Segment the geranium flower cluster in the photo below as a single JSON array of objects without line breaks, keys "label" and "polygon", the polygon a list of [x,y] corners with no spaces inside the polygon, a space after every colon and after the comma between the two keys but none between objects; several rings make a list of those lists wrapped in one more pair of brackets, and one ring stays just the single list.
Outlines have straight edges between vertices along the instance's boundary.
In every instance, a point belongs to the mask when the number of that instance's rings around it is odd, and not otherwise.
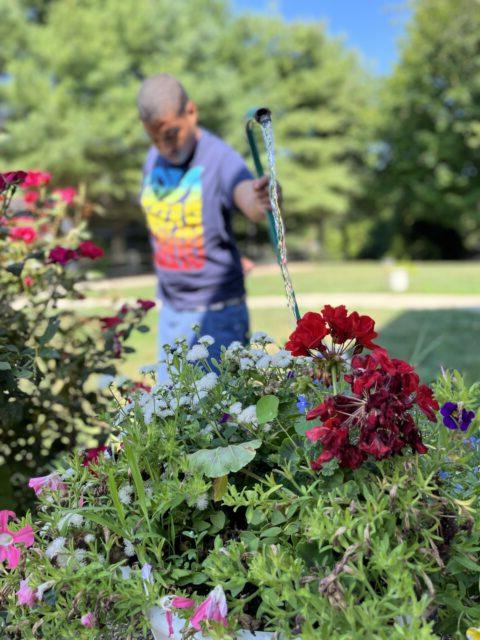
[{"label": "geranium flower cluster", "polygon": [[[354,469],[359,467],[370,455],[378,459],[401,453],[407,445],[414,452],[422,454],[427,451],[411,412],[415,405],[432,421],[436,421],[435,412],[439,407],[430,388],[422,384],[412,366],[401,360],[389,357],[388,352],[371,341],[378,335],[374,330],[374,321],[367,316],[361,316],[355,312],[349,315],[343,305],[335,308],[326,305],[321,314],[307,313],[298,323],[297,330],[291,335],[286,347],[294,353],[316,355],[328,361],[336,361],[338,356],[353,348],[354,355],[343,379],[350,387],[347,391],[329,396],[318,406],[307,413],[307,420],[321,419],[321,424],[305,432],[311,442],[323,444],[322,452],[312,464],[313,469],[317,469],[336,457],[341,467]],[[334,346],[328,347],[323,341],[328,334]],[[364,348],[373,349],[371,354],[359,355]]]}]

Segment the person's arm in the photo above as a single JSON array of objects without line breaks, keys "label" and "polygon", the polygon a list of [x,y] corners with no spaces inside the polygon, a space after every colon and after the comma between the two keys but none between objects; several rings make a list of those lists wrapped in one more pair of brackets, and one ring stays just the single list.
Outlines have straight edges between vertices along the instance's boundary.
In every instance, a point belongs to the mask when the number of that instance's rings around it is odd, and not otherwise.
[{"label": "person's arm", "polygon": [[269,193],[268,189],[269,179],[267,175],[263,177],[251,180],[244,180],[238,183],[235,188],[233,194],[233,200],[236,207],[248,218],[254,222],[258,222],[264,219],[266,211],[269,207]]}]

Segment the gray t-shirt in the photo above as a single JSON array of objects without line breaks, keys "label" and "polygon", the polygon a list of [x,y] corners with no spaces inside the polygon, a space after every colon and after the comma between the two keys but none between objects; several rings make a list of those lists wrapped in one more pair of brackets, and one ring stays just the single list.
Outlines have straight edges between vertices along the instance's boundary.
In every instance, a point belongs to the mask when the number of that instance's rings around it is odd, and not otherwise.
[{"label": "gray t-shirt", "polygon": [[253,177],[241,156],[218,137],[201,128],[201,134],[192,157],[185,165],[179,166],[172,165],[161,156],[155,146],[149,150],[144,166],[144,175],[140,201],[146,216],[153,248],[155,268],[159,279],[158,296],[177,310],[190,310],[198,307],[243,296],[245,291],[240,258],[231,229],[231,215],[234,208],[233,191],[239,182]]}]

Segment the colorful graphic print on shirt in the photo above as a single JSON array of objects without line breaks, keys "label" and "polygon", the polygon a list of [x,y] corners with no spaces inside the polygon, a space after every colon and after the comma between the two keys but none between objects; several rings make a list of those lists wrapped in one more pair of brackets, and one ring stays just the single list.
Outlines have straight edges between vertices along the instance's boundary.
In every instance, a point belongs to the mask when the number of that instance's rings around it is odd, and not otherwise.
[{"label": "colorful graphic print on shirt", "polygon": [[176,271],[199,270],[205,266],[204,231],[202,216],[202,177],[203,167],[195,166],[185,172],[182,168],[157,166],[145,178],[141,201],[153,239],[155,266],[161,269]]}]

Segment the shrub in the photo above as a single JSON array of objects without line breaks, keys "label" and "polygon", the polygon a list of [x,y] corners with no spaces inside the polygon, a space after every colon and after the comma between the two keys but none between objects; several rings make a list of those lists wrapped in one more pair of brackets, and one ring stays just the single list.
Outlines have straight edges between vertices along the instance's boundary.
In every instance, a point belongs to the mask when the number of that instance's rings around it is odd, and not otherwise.
[{"label": "shrub", "polygon": [[82,219],[82,200],[73,188],[50,190],[51,175],[43,172],[11,172],[0,176],[0,377],[0,411],[2,418],[0,425],[0,491],[4,505],[15,505],[23,511],[25,478],[45,472],[55,456],[75,445],[84,445],[99,435],[102,424],[100,417],[106,406],[107,395],[96,388],[94,376],[115,373],[115,363],[122,356],[123,344],[134,327],[138,327],[146,311],[144,301],[132,306],[124,306],[114,319],[83,316],[73,310],[73,303],[83,297],[78,285],[91,261],[103,257],[103,250],[85,238],[85,223]]},{"label": "shrub", "polygon": [[[23,550],[18,566],[7,570],[3,594],[7,630],[12,638],[140,638],[153,626],[160,639],[159,623],[177,632],[185,624],[186,638],[197,628],[214,638],[234,638],[238,629],[278,631],[284,639],[411,638],[462,638],[467,627],[480,619],[478,588],[480,527],[473,515],[478,499],[478,480],[473,468],[480,462],[477,441],[466,440],[463,432],[437,423],[438,404],[407,363],[392,359],[375,345],[374,323],[364,316],[326,307],[321,314],[306,314],[287,344],[289,350],[272,351],[266,335],[254,335],[251,346],[230,345],[213,371],[208,368],[208,335],[191,349],[180,343],[167,354],[170,381],[127,396],[112,417],[112,435],[108,447],[72,455],[69,468],[30,483],[39,494],[38,516],[34,525],[35,544]],[[459,397],[459,387],[439,382],[448,401],[479,406],[474,389],[468,399]],[[442,473],[447,459],[451,474],[467,474],[469,486],[461,489],[445,481]],[[31,515],[10,529],[33,525]],[[357,406],[362,399],[362,411],[353,414],[346,399]],[[468,429],[477,429],[475,417]]]}]

